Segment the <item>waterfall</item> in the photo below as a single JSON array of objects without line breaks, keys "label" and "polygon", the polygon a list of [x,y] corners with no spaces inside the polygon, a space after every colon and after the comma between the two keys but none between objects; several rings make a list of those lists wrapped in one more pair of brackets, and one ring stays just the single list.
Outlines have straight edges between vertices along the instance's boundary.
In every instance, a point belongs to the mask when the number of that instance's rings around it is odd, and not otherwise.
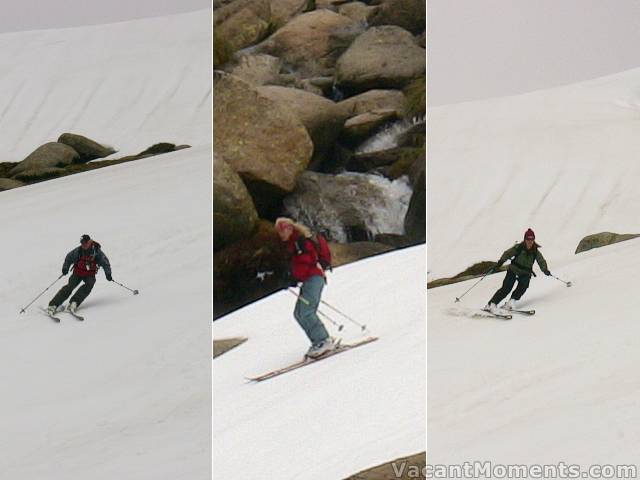
[{"label": "waterfall", "polygon": [[401,120],[393,123],[380,131],[375,135],[364,142],[356,149],[356,153],[368,153],[390,149],[396,147],[400,137],[412,127],[425,121],[424,117],[415,117],[410,120]]},{"label": "waterfall", "polygon": [[329,175],[312,172],[306,172],[299,181],[297,190],[286,198],[284,202],[287,215],[306,225],[315,231],[323,233],[332,240],[343,243],[355,240],[352,233],[355,229],[366,232],[366,236],[369,241],[380,233],[404,234],[404,221],[412,191],[405,177],[391,181],[384,177],[370,174],[347,172],[336,175]]}]

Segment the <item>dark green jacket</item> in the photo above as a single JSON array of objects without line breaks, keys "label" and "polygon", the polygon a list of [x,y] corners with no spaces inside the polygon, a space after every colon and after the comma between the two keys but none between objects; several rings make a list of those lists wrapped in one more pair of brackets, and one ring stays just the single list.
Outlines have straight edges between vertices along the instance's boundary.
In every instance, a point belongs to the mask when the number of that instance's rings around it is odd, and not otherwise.
[{"label": "dark green jacket", "polygon": [[531,276],[533,272],[532,268],[535,261],[536,261],[543,272],[548,270],[547,263],[540,251],[540,247],[535,241],[532,249],[528,251],[523,241],[515,245],[504,252],[497,264],[502,265],[507,259],[512,259],[508,269],[518,276],[525,275]]}]

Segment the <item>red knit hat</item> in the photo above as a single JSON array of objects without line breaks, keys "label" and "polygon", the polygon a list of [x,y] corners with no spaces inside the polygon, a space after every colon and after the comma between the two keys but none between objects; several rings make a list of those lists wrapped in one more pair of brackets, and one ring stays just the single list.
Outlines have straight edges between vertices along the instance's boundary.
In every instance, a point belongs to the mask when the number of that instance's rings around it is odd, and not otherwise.
[{"label": "red knit hat", "polygon": [[525,232],[524,237],[525,240],[529,239],[534,240],[535,240],[535,235],[534,231],[530,228]]}]

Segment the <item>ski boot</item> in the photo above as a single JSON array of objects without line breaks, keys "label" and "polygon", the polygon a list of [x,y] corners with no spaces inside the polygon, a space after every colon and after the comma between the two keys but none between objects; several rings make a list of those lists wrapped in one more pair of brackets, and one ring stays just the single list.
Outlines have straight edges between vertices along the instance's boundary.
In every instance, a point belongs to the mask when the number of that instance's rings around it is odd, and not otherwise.
[{"label": "ski boot", "polygon": [[500,314],[500,311],[498,307],[495,303],[489,303],[485,308],[485,310],[495,315]]},{"label": "ski boot", "polygon": [[78,307],[76,302],[70,302],[68,306],[68,310],[73,313],[75,313]]},{"label": "ski boot", "polygon": [[334,349],[338,346],[335,341],[332,337],[328,337],[328,338],[321,342],[310,347],[305,356],[313,359],[317,358]]},{"label": "ski boot", "polygon": [[505,310],[511,311],[516,309],[515,300],[512,298],[511,297],[508,301],[503,304],[502,308]]}]

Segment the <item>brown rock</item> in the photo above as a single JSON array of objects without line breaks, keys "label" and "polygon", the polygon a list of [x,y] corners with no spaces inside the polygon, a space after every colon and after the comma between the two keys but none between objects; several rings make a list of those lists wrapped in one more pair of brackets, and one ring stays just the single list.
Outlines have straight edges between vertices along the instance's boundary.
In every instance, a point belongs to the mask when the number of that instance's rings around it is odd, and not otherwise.
[{"label": "brown rock", "polygon": [[258,218],[252,199],[244,184],[238,175],[219,156],[214,153],[213,158],[213,244],[214,252],[240,239],[250,237],[255,228]]},{"label": "brown rock", "polygon": [[588,235],[582,239],[576,249],[575,254],[587,251],[594,248],[598,248],[624,241],[640,237],[640,234],[620,234],[609,232],[602,232],[596,234]]},{"label": "brown rock", "polygon": [[332,255],[332,266],[336,267],[347,264],[369,257],[393,250],[392,246],[387,245],[380,243],[363,241],[343,244],[331,242],[329,245]]},{"label": "brown rock", "polygon": [[260,93],[247,83],[229,74],[215,74],[214,79],[214,89],[213,136],[216,152],[246,181],[256,182],[268,185],[282,193],[291,191],[295,186],[297,177],[305,170],[311,159],[313,151],[313,145],[305,127],[292,111]]},{"label": "brown rock", "polygon": [[71,133],[64,133],[58,138],[58,142],[72,147],[79,155],[79,163],[85,163],[92,160],[106,157],[116,152],[113,148],[104,146],[84,136]]},{"label": "brown rock", "polygon": [[339,106],[344,109],[346,115],[350,117],[380,109],[391,109],[395,111],[397,116],[400,117],[404,114],[405,103],[406,99],[402,91],[398,90],[385,90],[375,89],[349,98],[338,103]]},{"label": "brown rock", "polygon": [[275,86],[258,87],[258,92],[285,108],[289,108],[303,124],[306,128],[313,142],[314,148],[313,160],[308,168],[314,168],[321,164],[325,156],[332,148],[338,136],[346,118],[341,108],[335,103],[324,97],[299,89]]},{"label": "brown rock", "polygon": [[22,182],[14,179],[3,178],[0,178],[0,191],[4,191],[23,186],[26,184]]},{"label": "brown rock", "polygon": [[413,37],[408,31],[396,26],[384,26],[371,28],[357,38],[339,59],[336,65],[336,80],[341,87],[354,91],[363,91],[375,88],[402,88],[414,79],[423,75],[426,67],[426,52],[416,44]]},{"label": "brown rock", "polygon": [[267,53],[281,58],[285,61],[296,66],[306,74],[316,75],[321,74],[328,68],[333,68],[337,57],[348,47],[360,30],[351,19],[328,10],[317,10],[297,16],[265,41],[258,48],[259,53]]},{"label": "brown rock", "polygon": [[216,38],[225,43],[231,51],[236,51],[256,43],[266,37],[269,32],[271,17],[271,8],[269,0],[236,0],[213,11],[213,24]]},{"label": "brown rock", "polygon": [[40,170],[48,168],[63,167],[80,159],[78,152],[67,145],[56,142],[49,142],[39,147],[29,155],[22,161],[17,164],[10,172],[11,177],[15,177],[19,174],[28,170]]},{"label": "brown rock", "polygon": [[368,138],[383,125],[398,118],[396,111],[392,109],[386,110],[376,110],[358,115],[350,118],[345,122],[343,130],[343,137],[347,143],[356,144],[361,142]]}]

